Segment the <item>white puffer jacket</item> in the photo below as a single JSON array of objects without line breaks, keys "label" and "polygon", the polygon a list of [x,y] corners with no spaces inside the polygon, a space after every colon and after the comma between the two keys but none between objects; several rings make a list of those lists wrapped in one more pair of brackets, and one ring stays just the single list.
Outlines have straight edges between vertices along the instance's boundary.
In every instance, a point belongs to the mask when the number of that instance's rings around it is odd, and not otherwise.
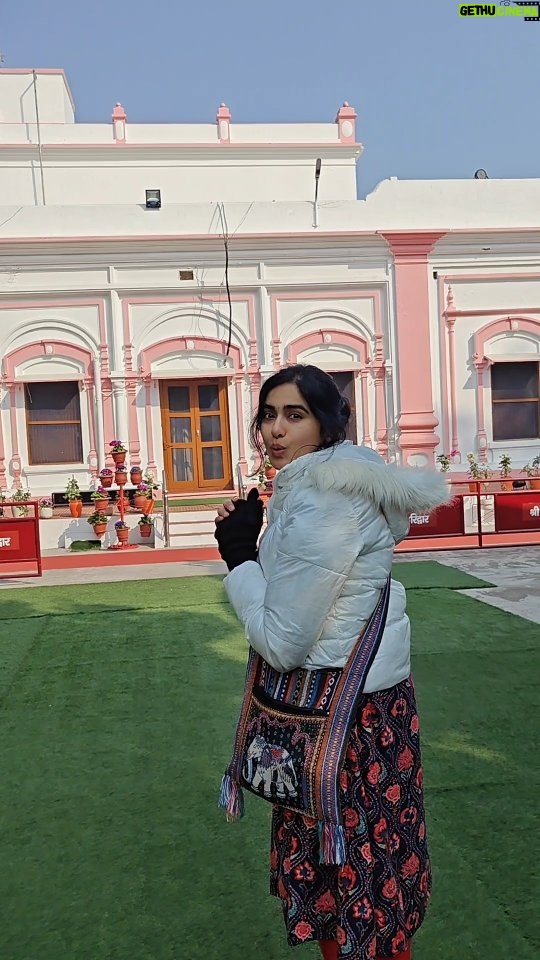
[{"label": "white puffer jacket", "polygon": [[[448,489],[439,472],[389,466],[373,450],[346,441],[331,449],[308,454],[285,466],[277,476],[268,506],[268,525],[260,540],[258,562],[246,562],[229,573],[224,583],[230,601],[246,630],[246,637],[253,648],[276,669],[285,672],[300,666],[326,669],[344,666],[359,635],[374,610],[392,566],[394,545],[407,535],[409,512],[428,512],[449,499]],[[410,631],[404,587],[392,580],[387,623],[379,650],[368,674],[365,692],[387,689],[408,677],[410,670]]]}]

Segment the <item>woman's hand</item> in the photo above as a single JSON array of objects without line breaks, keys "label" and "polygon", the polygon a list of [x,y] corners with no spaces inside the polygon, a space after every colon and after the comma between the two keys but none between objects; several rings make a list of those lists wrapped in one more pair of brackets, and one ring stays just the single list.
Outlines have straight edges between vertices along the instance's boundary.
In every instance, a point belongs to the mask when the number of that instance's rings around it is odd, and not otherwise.
[{"label": "woman's hand", "polygon": [[229,500],[217,507],[217,515],[215,521],[217,525],[222,519],[226,519],[235,509],[235,501]]},{"label": "woman's hand", "polygon": [[257,560],[257,542],[263,522],[264,508],[263,502],[259,497],[258,491],[254,488],[250,492],[246,500],[227,501],[217,509],[215,537],[217,541],[220,554],[230,570],[249,560]]}]

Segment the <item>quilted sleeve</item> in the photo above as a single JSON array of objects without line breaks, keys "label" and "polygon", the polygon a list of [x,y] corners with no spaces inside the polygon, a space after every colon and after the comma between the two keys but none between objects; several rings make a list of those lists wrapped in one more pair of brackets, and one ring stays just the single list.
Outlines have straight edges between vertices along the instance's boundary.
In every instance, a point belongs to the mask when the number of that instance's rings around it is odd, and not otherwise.
[{"label": "quilted sleeve", "polygon": [[280,543],[272,577],[267,581],[258,562],[246,562],[232,571],[224,580],[225,589],[239,619],[244,623],[249,644],[275,669],[284,672],[303,665],[309,652],[321,635],[323,627],[363,545],[361,533],[350,500],[338,493],[310,490],[298,511],[289,514]]}]

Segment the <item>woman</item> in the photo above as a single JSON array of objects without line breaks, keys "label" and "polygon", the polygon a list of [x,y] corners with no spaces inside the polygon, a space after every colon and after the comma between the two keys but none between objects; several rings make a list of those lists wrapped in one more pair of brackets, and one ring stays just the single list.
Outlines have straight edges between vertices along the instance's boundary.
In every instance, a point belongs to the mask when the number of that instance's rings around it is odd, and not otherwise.
[{"label": "woman", "polygon": [[[314,366],[295,365],[282,369],[264,383],[250,434],[254,445],[279,470],[268,506],[268,527],[257,544],[262,524],[262,504],[254,490],[246,501],[229,501],[217,510],[216,533],[220,552],[230,571],[224,582],[228,597],[244,627],[249,644],[277,671],[286,672],[299,667],[328,670],[343,667],[375,608],[391,570],[394,546],[408,533],[408,513],[429,511],[448,499],[446,484],[437,472],[388,467],[375,452],[344,440],[351,409],[330,376]],[[324,959],[410,958],[410,940],[423,921],[430,893],[431,877],[425,831],[418,719],[410,667],[410,629],[403,586],[392,580],[387,618],[382,640],[367,677],[348,745],[340,783],[340,800],[347,840],[347,860],[340,865],[319,863],[319,836],[315,820],[277,805],[273,807],[271,846],[271,893],[282,901],[289,945],[317,939]]]}]

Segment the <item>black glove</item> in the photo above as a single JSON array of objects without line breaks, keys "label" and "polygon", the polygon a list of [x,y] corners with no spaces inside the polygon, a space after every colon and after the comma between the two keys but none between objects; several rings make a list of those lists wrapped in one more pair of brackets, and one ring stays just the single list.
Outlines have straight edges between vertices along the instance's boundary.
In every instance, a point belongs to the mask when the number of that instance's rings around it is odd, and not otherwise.
[{"label": "black glove", "polygon": [[214,535],[217,541],[220,554],[230,570],[249,560],[257,560],[257,542],[263,522],[264,506],[262,501],[259,497],[258,491],[254,488],[249,493],[247,499],[234,501],[235,509],[225,518],[216,522],[216,530]]}]

